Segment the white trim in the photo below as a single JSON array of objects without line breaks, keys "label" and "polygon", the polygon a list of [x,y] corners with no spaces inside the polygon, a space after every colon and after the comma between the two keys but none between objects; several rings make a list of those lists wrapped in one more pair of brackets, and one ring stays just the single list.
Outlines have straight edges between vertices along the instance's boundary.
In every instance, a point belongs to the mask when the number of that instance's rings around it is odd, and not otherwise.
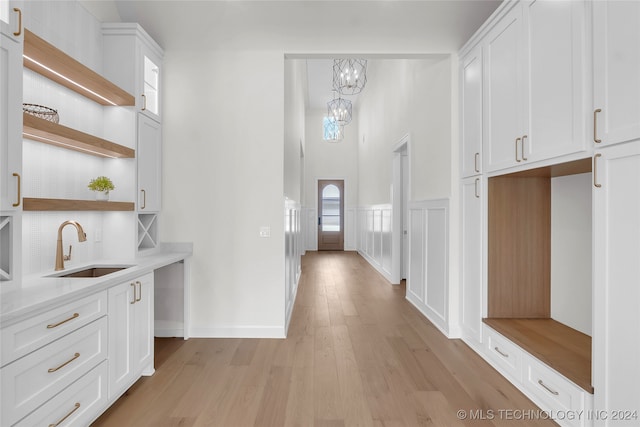
[{"label": "white trim", "polygon": [[283,326],[260,326],[254,325],[252,326],[231,326],[209,327],[193,327],[191,331],[191,337],[196,338],[285,338],[286,336]]},{"label": "white trim", "polygon": [[[402,250],[403,232],[402,227],[403,207],[401,203],[402,199],[402,193],[399,197],[395,197],[398,192],[395,190],[402,187],[402,152],[406,150],[408,170],[407,194],[410,199],[411,191],[411,153],[410,134],[408,131],[393,148],[392,153],[393,158],[392,177],[393,182],[392,185],[392,233],[391,266],[390,281],[394,284],[399,284],[402,278],[402,255]],[[405,201],[408,210],[408,201]],[[407,257],[408,253],[403,255]]]}]

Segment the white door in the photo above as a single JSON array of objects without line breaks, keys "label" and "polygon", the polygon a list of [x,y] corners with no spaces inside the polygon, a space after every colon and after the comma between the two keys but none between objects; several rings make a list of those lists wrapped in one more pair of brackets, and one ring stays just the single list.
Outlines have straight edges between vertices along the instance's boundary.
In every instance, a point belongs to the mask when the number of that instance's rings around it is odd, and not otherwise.
[{"label": "white door", "polygon": [[486,38],[486,44],[484,49],[485,61],[485,67],[484,86],[486,95],[484,112],[485,112],[486,135],[484,139],[487,143],[488,166],[490,170],[494,170],[513,166],[523,161],[521,149],[522,125],[522,113],[524,92],[522,88],[522,62],[520,57],[522,53],[522,9],[517,4],[512,10],[508,12]]},{"label": "white door", "polygon": [[623,142],[640,138],[640,1],[608,1],[602,0],[592,2],[593,12],[593,46],[594,110],[593,114],[594,124],[594,140],[601,145]]},{"label": "white door", "polygon": [[138,149],[136,154],[138,161],[138,210],[144,212],[158,212],[161,208],[161,165],[162,159],[161,142],[161,125],[157,122],[141,114],[138,114]]},{"label": "white door", "polygon": [[473,50],[463,59],[461,72],[462,124],[462,167],[462,176],[465,177],[477,175],[481,172],[482,156],[482,136],[483,128],[482,123],[483,117],[482,113],[483,103],[482,90],[483,90],[482,81],[482,48],[479,46]]},{"label": "white door", "polygon": [[462,239],[461,278],[461,320],[464,336],[479,346],[482,342],[482,326],[483,306],[484,302],[482,257],[483,251],[483,217],[482,212],[483,182],[481,177],[469,178],[462,181],[461,202],[462,227],[461,232]]},{"label": "white door", "polygon": [[524,50],[529,55],[523,55],[524,70],[523,79],[525,83],[526,94],[524,98],[527,102],[525,107],[522,133],[524,156],[530,160],[541,160],[585,150],[586,146],[585,130],[588,113],[585,94],[586,50],[586,23],[585,14],[586,2],[565,0],[557,1],[528,0],[523,3]]},{"label": "white door", "polygon": [[[634,412],[640,417],[640,395],[637,388],[640,381],[640,245],[640,140],[599,150],[594,156],[594,265],[593,368],[594,402],[596,410],[612,414],[619,410]],[[616,421],[610,418],[595,424],[606,426],[637,426],[639,421],[636,417],[625,421]]]}]

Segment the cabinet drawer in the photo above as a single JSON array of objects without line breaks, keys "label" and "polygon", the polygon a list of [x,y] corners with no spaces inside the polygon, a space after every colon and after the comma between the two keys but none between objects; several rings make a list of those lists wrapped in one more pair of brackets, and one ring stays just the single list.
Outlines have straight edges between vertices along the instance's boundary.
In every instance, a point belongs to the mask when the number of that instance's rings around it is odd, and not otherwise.
[{"label": "cabinet drawer", "polygon": [[1,367],[81,327],[106,314],[107,310],[107,291],[101,292],[48,311],[0,330],[1,346],[0,355]]},{"label": "cabinet drawer", "polygon": [[84,426],[89,425],[107,405],[107,360],[103,362],[46,403],[16,424],[16,427],[47,426],[55,425],[59,427],[70,426]]},{"label": "cabinet drawer", "polygon": [[107,317],[103,317],[4,367],[0,371],[0,376],[2,396],[2,414],[1,425],[6,426],[11,425],[25,416],[75,381],[107,357]]},{"label": "cabinet drawer", "polygon": [[487,355],[497,366],[499,370],[515,381],[521,382],[521,372],[523,352],[520,348],[498,333],[485,325],[484,327],[486,339],[486,351]]},{"label": "cabinet drawer", "polygon": [[585,397],[586,392],[574,384],[552,369],[525,353],[523,360],[523,373],[524,377],[522,382],[525,390],[535,403],[539,405],[543,410],[551,411],[555,414],[568,415],[561,420],[555,420],[564,426],[583,426],[584,418],[576,415],[581,414],[585,407]]}]

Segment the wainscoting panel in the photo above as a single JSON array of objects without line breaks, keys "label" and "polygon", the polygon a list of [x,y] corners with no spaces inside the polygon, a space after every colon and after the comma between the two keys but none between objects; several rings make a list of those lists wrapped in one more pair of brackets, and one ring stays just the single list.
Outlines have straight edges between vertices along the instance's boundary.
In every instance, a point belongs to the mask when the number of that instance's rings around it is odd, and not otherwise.
[{"label": "wainscoting panel", "polygon": [[407,299],[444,333],[449,337],[449,323],[448,312],[449,300],[448,258],[449,250],[448,244],[449,236],[449,202],[447,198],[410,203],[410,235],[409,272],[407,280]]},{"label": "wainscoting panel", "polygon": [[299,280],[301,272],[301,257],[304,251],[302,227],[302,210],[298,202],[286,199],[285,202],[284,216],[285,224],[285,283],[285,329],[288,330],[288,328],[297,292]]},{"label": "wainscoting panel", "polygon": [[355,238],[358,243],[357,249],[361,256],[362,256],[388,280],[391,281],[392,228],[392,210],[391,205],[376,205],[359,208],[357,213],[358,223],[358,236]]}]

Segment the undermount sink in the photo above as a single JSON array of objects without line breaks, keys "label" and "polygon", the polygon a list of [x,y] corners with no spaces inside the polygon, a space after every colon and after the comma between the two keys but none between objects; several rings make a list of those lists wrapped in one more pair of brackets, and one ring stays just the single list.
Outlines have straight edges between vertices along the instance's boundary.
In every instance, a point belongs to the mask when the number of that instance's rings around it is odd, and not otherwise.
[{"label": "undermount sink", "polygon": [[127,265],[123,266],[92,266],[81,270],[68,272],[64,271],[59,272],[47,277],[72,278],[95,278],[100,277],[123,270],[127,268],[132,267],[132,265]]}]

